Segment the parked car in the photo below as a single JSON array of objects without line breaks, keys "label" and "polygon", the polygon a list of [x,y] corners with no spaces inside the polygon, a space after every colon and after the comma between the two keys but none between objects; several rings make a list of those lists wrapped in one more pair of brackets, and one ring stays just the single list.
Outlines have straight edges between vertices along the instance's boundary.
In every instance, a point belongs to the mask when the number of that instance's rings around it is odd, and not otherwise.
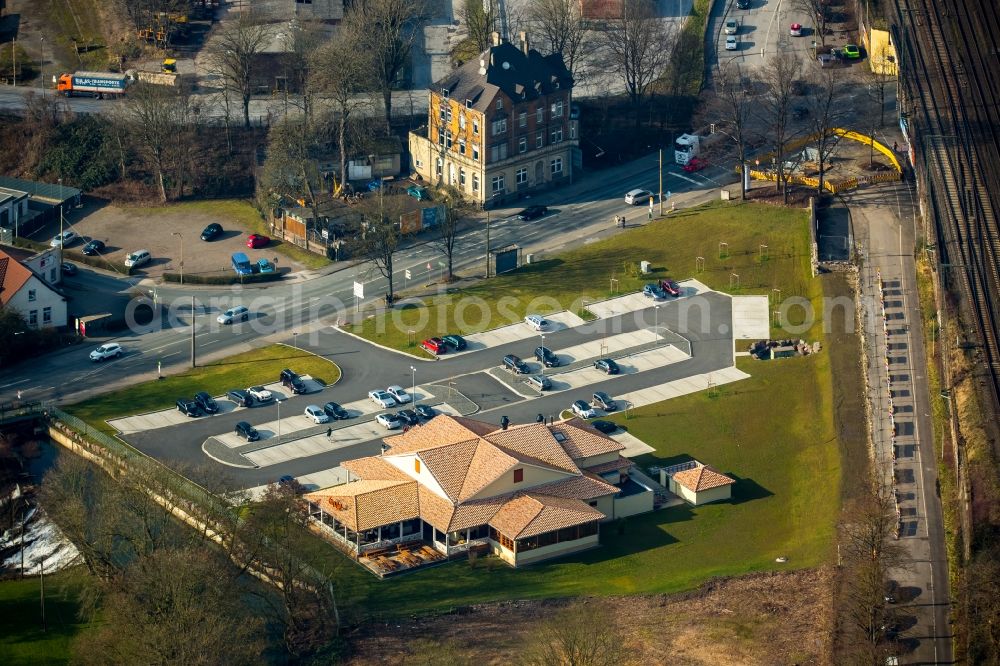
[{"label": "parked car", "polygon": [[798,23],[792,23],[790,26],[790,36],[799,37],[802,35],[802,25]]},{"label": "parked car", "polygon": [[217,317],[218,323],[226,325],[232,324],[239,321],[247,321],[249,318],[249,309],[245,306],[236,306],[229,309]]},{"label": "parked car", "polygon": [[395,414],[383,413],[376,416],[376,421],[385,428],[390,430],[399,428],[403,425]]},{"label": "parked car", "polygon": [[605,434],[609,434],[617,430],[618,428],[617,424],[604,420],[595,420],[590,422],[590,425],[600,432]]},{"label": "parked car", "polygon": [[727,35],[733,35],[737,34],[739,27],[738,22],[734,19],[730,19],[725,22],[724,33]]},{"label": "parked car", "polygon": [[223,229],[221,225],[217,223],[211,223],[202,232],[200,238],[204,241],[209,241],[213,240],[223,232]]},{"label": "parked car", "polygon": [[124,264],[126,268],[131,268],[138,267],[147,263],[151,260],[151,254],[149,250],[143,249],[129,253],[126,257]]},{"label": "parked car", "polygon": [[420,201],[429,200],[431,195],[426,187],[413,184],[407,187],[406,190],[406,194]]},{"label": "parked car", "polygon": [[394,385],[387,387],[386,391],[400,404],[406,404],[412,402],[412,397],[400,385]]},{"label": "parked car", "polygon": [[245,421],[238,421],[235,426],[235,434],[246,440],[247,442],[258,441],[260,438],[259,432],[249,423]]},{"label": "parked car", "polygon": [[256,263],[258,273],[263,274],[267,274],[274,273],[276,269],[275,265],[265,258],[260,258]]},{"label": "parked car", "polygon": [[593,367],[604,372],[609,375],[617,375],[620,371],[618,364],[613,359],[607,358],[596,360]]},{"label": "parked car", "polygon": [[746,10],[751,8],[751,4],[750,0],[736,0],[736,5],[738,9]]},{"label": "parked car", "polygon": [[298,375],[289,369],[286,368],[281,371],[279,378],[282,385],[283,386],[290,389],[294,394],[302,394],[306,392],[306,388],[304,383]]},{"label": "parked car", "polygon": [[253,273],[249,258],[244,252],[236,252],[231,255],[231,265],[237,275],[241,277],[252,275]]},{"label": "parked car", "polygon": [[647,203],[653,195],[650,191],[643,189],[633,189],[625,194],[625,203],[631,205],[641,205]]},{"label": "parked car", "polygon": [[82,253],[87,256],[94,256],[103,252],[106,246],[104,242],[99,240],[92,240],[86,243],[82,249]]},{"label": "parked car", "polygon": [[510,371],[516,374],[528,374],[530,371],[526,363],[519,357],[512,354],[510,354],[503,357],[502,361],[502,365]]},{"label": "parked car", "polygon": [[421,343],[421,347],[433,354],[438,355],[446,353],[448,349],[443,339],[438,337],[431,337],[433,338],[426,339]]},{"label": "parked car", "polygon": [[206,392],[202,391],[195,394],[194,399],[206,414],[214,414],[219,412],[219,406],[212,396],[211,396]]},{"label": "parked car", "polygon": [[381,179],[372,179],[367,185],[367,189],[372,192],[376,192],[386,186],[386,182]]},{"label": "parked car", "polygon": [[708,165],[707,161],[699,157],[693,157],[681,168],[688,173],[692,173],[700,171]]},{"label": "parked car", "polygon": [[68,262],[64,262],[61,266],[61,271],[63,275],[68,276],[75,276],[78,272],[76,265]]},{"label": "parked car", "polygon": [[727,36],[725,43],[725,50],[730,51],[734,51],[738,49],[738,39],[735,35]]},{"label": "parked car", "polygon": [[549,326],[549,322],[538,314],[529,314],[523,320],[532,328],[537,331],[546,330]]},{"label": "parked car", "polygon": [[349,412],[336,402],[331,401],[324,404],[323,407],[324,412],[332,419],[339,420],[349,419],[350,415]]},{"label": "parked car", "polygon": [[654,283],[649,283],[644,286],[642,292],[643,296],[657,300],[664,300],[666,297],[666,292]]},{"label": "parked car", "polygon": [[54,248],[65,247],[76,241],[77,235],[74,231],[66,230],[61,233],[54,236],[50,243],[50,247]]},{"label": "parked car", "polygon": [[545,346],[538,346],[534,352],[535,358],[546,367],[557,367],[561,364],[558,356]]},{"label": "parked car", "polygon": [[674,281],[670,279],[661,279],[658,284],[661,290],[662,290],[672,297],[679,297],[682,293],[681,287]]},{"label": "parked car", "polygon": [[389,408],[395,406],[396,404],[395,398],[387,392],[382,390],[373,390],[368,393],[368,397],[377,405],[382,408]]},{"label": "parked car", "polygon": [[861,56],[860,50],[858,46],[854,44],[846,44],[842,49],[842,53],[846,59],[859,59]]},{"label": "parked car", "polygon": [[232,390],[227,393],[227,398],[238,406],[241,407],[250,407],[253,403],[254,400],[251,396],[248,391],[235,389],[237,390]]},{"label": "parked car", "polygon": [[440,339],[443,341],[446,346],[457,351],[464,351],[467,347],[467,342],[462,336],[455,334],[449,334]]},{"label": "parked car", "polygon": [[277,482],[279,487],[283,488],[296,495],[301,495],[306,492],[306,488],[292,475],[282,475]]},{"label": "parked car", "polygon": [[614,411],[618,408],[615,400],[610,397],[606,392],[598,391],[593,394],[593,398],[592,405],[605,411]]},{"label": "parked car", "polygon": [[582,418],[587,419],[595,417],[597,415],[593,408],[592,408],[583,400],[576,400],[571,404],[571,409],[574,414]]},{"label": "parked car", "polygon": [[196,401],[192,399],[182,398],[176,401],[176,406],[179,411],[189,417],[196,417],[201,416],[201,409]]},{"label": "parked car", "polygon": [[404,409],[396,412],[397,419],[401,421],[406,425],[418,425],[420,421],[416,412],[411,409]]},{"label": "parked car", "polygon": [[247,243],[247,247],[253,249],[258,249],[267,246],[270,242],[270,238],[266,236],[258,234],[251,234],[248,238]]},{"label": "parked car", "polygon": [[108,343],[100,346],[90,353],[90,359],[93,361],[103,361],[112,358],[118,358],[122,355],[124,350],[119,343]]},{"label": "parked car", "polygon": [[551,380],[547,377],[543,375],[532,375],[527,378],[527,383],[537,390],[543,391],[551,389],[552,385]]},{"label": "parked car", "polygon": [[246,391],[253,400],[259,402],[268,402],[273,398],[273,394],[269,390],[262,386],[254,386],[246,389]]},{"label": "parked car", "polygon": [[548,210],[546,206],[538,205],[532,205],[522,210],[516,215],[517,219],[526,221],[535,219],[543,216],[547,214]]},{"label": "parked car", "polygon": [[419,404],[414,407],[414,411],[416,412],[418,416],[426,420],[431,419],[437,415],[436,410],[432,407],[428,405]]},{"label": "parked car", "polygon": [[320,424],[326,423],[330,421],[330,418],[323,409],[316,405],[308,405],[304,411],[304,415],[315,423]]}]

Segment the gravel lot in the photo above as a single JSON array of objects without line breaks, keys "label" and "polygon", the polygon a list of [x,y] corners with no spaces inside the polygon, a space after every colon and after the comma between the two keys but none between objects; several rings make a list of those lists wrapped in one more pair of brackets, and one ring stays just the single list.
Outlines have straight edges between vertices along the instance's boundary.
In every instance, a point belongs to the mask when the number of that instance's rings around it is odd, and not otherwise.
[{"label": "gravel lot", "polygon": [[[67,221],[70,227],[85,239],[98,239],[107,243],[107,255],[110,260],[121,262],[129,252],[140,249],[149,249],[154,259],[135,274],[156,277],[165,272],[178,272],[180,267],[181,239],[171,234],[180,233],[183,240],[185,274],[203,274],[232,271],[230,256],[235,252],[244,252],[254,262],[261,257],[274,261],[278,255],[273,249],[265,248],[253,250],[246,246],[248,233],[239,223],[201,212],[181,209],[174,211],[160,209],[149,211],[88,203],[84,208],[72,212]],[[215,240],[208,243],[200,239],[201,231],[212,222],[220,223],[225,231]],[[59,231],[56,224],[33,235],[35,240],[46,242]],[[282,255],[278,260],[278,265],[294,271],[302,270],[301,265]],[[78,241],[67,248],[79,250],[84,242]]]}]

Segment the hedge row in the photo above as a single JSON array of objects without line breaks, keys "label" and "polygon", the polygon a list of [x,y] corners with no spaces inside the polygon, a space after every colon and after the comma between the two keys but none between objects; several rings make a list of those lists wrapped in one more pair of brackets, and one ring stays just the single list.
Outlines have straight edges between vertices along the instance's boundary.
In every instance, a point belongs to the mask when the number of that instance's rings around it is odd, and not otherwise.
[{"label": "hedge row", "polygon": [[[210,275],[184,274],[184,282],[188,284],[213,285],[249,284],[276,281],[282,279],[282,275],[276,272],[274,273],[255,274],[248,276],[240,277],[234,274],[230,275]],[[181,282],[179,273],[169,273],[165,272],[162,277],[167,282],[173,282],[177,283]]]}]

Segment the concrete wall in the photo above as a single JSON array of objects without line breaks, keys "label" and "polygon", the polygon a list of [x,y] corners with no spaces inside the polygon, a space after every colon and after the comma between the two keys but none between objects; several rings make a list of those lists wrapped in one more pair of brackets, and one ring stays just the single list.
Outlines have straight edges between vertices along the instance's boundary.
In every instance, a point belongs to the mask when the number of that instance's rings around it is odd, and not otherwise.
[{"label": "concrete wall", "polygon": [[614,499],[614,518],[622,518],[652,511],[654,504],[654,492],[650,490],[645,492],[640,493],[621,498]]},{"label": "concrete wall", "polygon": [[618,451],[582,458],[574,461],[581,469],[618,460],[619,453]]},{"label": "concrete wall", "polygon": [[555,544],[517,553],[515,566],[522,566],[547,559],[594,548],[599,545],[599,533],[573,541]]}]

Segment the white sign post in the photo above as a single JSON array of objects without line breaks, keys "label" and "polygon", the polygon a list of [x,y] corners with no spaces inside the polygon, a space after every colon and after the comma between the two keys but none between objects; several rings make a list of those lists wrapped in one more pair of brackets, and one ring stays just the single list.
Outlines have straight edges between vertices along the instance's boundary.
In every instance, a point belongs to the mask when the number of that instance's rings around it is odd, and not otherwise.
[{"label": "white sign post", "polygon": [[356,301],[356,311],[360,311],[360,302],[364,297],[364,283],[358,281],[354,281],[353,286],[353,291]]}]

